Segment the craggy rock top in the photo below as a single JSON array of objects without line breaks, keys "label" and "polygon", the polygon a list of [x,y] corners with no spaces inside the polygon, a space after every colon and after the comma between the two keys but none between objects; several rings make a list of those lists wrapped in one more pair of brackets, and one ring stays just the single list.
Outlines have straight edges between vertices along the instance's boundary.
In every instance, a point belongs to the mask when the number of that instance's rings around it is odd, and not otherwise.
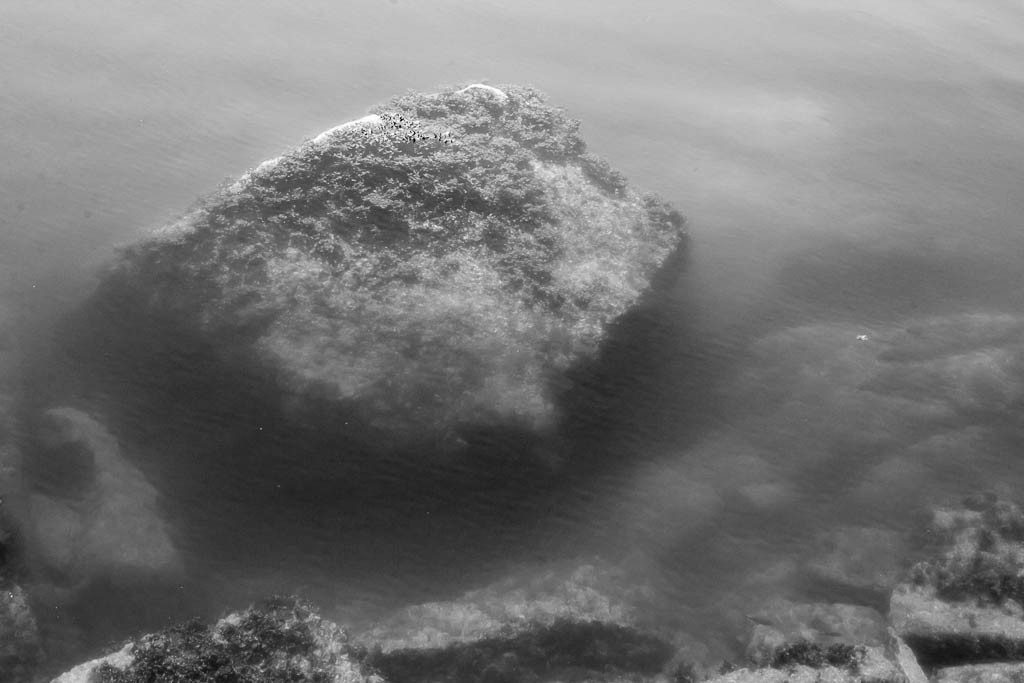
[{"label": "craggy rock top", "polygon": [[475,86],[430,95],[412,94],[394,98],[371,115],[327,131],[285,155],[258,166],[174,224],[126,250],[106,276],[97,296],[119,308],[163,317],[213,343],[227,357],[264,370],[295,396],[311,393],[343,405],[366,424],[401,435],[461,424],[517,424],[532,430],[555,422],[548,380],[571,365],[594,354],[609,324],[635,304],[655,273],[684,240],[683,216],[653,196],[640,194],[602,160],[586,152],[575,122],[529,88]]}]

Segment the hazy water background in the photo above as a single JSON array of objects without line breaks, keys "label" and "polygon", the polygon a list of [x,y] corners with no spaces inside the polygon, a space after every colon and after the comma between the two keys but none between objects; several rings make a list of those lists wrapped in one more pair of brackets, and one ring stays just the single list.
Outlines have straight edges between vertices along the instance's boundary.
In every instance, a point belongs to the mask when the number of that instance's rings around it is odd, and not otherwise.
[{"label": "hazy water background", "polygon": [[[616,511],[601,506],[636,484],[629,466],[665,462],[685,481],[688,450],[711,430],[725,430],[740,417],[707,396],[760,333],[803,322],[840,319],[870,326],[916,314],[1024,307],[1024,192],[1024,8],[1010,0],[836,0],[735,0],[708,2],[412,2],[397,0],[204,2],[3,0],[0,20],[0,301],[17,312],[24,341],[42,343],[51,321],[88,291],[94,269],[120,244],[173,218],[217,184],[396,93],[467,81],[531,83],[583,121],[584,138],[636,183],[664,195],[690,217],[694,248],[684,275],[632,328],[644,353],[632,353],[628,334],[620,345],[614,383],[581,392],[573,417],[577,450],[596,449],[623,465],[574,489],[525,503],[485,490],[457,516],[442,498],[401,509],[334,510],[330,491],[298,490],[276,501],[169,496],[170,517],[187,521],[184,548],[194,556],[190,597],[154,608],[146,619],[232,606],[271,590],[300,589],[339,615],[442,594],[500,572],[503,563],[597,550],[625,557],[648,536],[641,529],[613,530]],[[792,520],[760,520],[755,513],[717,517],[694,538],[679,524],[679,541],[663,557],[684,605],[712,605],[727,563],[756,565],[785,545]],[[197,414],[184,423],[214,450],[224,416]],[[110,637],[136,623],[113,607],[99,631]],[[408,521],[436,504],[439,519],[428,528]],[[650,527],[674,529],[654,505]],[[800,485],[810,507],[821,482]],[[186,461],[165,485],[190,477]],[[281,437],[280,448],[312,449]],[[816,519],[822,529],[842,519]]]}]

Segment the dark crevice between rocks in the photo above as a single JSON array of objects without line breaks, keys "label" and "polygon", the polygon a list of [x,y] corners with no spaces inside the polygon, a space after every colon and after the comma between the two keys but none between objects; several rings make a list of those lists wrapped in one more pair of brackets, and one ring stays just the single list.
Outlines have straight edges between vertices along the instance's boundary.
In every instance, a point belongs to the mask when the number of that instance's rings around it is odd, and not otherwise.
[{"label": "dark crevice between rocks", "polygon": [[982,636],[945,634],[937,636],[906,634],[903,639],[914,652],[920,665],[927,670],[958,665],[1024,661],[1024,644],[1019,640],[996,634]]},{"label": "dark crevice between rocks", "polygon": [[811,601],[841,603],[869,607],[876,610],[881,614],[885,614],[889,608],[891,588],[856,586],[807,574],[801,576],[802,596]]},{"label": "dark crevice between rocks", "polygon": [[616,673],[654,675],[660,672],[673,654],[671,646],[656,637],[640,633],[626,627],[598,622],[579,622],[560,620],[549,626],[538,626],[511,637],[492,637],[469,643],[428,650],[399,650],[387,653],[371,652],[365,663],[381,673],[389,683],[413,683],[426,680],[456,683],[506,683],[556,679],[566,681],[595,680],[594,673],[612,676]]}]

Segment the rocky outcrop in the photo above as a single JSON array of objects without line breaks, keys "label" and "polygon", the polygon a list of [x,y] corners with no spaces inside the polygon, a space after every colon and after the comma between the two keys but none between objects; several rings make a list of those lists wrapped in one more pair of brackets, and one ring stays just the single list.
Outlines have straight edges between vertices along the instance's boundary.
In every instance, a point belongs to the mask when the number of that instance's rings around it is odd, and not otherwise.
[{"label": "rocky outcrop", "polygon": [[989,496],[969,500],[967,509],[937,509],[930,530],[930,537],[934,545],[934,558],[920,563],[914,568],[911,581],[898,587],[891,599],[890,619],[895,629],[915,651],[924,665],[936,667],[999,661],[1024,661],[1024,524],[1024,515],[1016,505]]},{"label": "rocky outcrop", "polygon": [[864,606],[826,603],[797,603],[776,598],[748,617],[756,624],[747,649],[748,659],[756,664],[767,665],[776,660],[778,650],[796,642],[807,642],[826,647],[841,644],[853,644],[872,647],[882,645],[886,638],[886,625],[884,617],[875,610]]},{"label": "rocky outcrop", "polygon": [[[185,680],[202,680],[206,666],[235,667],[241,677],[279,665],[302,676],[328,665],[324,679],[405,683],[416,681],[548,681],[563,680],[742,683],[764,682],[909,683],[1018,680],[1024,660],[1024,513],[1016,506],[988,495],[968,499],[963,508],[937,508],[927,534],[929,559],[916,564],[892,595],[888,618],[865,605],[795,601],[781,598],[764,599],[745,616],[749,636],[743,667],[712,674],[705,650],[668,619],[665,606],[651,587],[636,584],[627,572],[599,561],[522,569],[506,579],[451,600],[406,607],[351,636],[294,600],[275,600],[262,607],[228,617],[209,630],[194,624],[143,638],[117,656],[116,670],[95,671],[98,683],[129,683],[146,680],[147,671],[166,666]],[[835,538],[887,540],[861,530],[845,529]]]},{"label": "rocky outcrop", "polygon": [[713,683],[750,683],[765,681],[860,683],[926,683],[926,679],[906,645],[888,629],[884,617],[873,609],[855,605],[812,603],[797,603],[777,598],[769,602],[750,618],[754,626],[747,652],[747,659],[753,666],[739,669],[710,679]]},{"label": "rocky outcrop", "polygon": [[275,598],[222,619],[210,627],[194,622],[143,637],[116,652],[78,666],[55,679],[53,683],[141,683],[154,680],[199,681],[229,680],[241,683],[261,683],[265,681],[315,681],[323,683],[373,683],[380,680],[358,662],[361,654],[349,645],[346,633],[334,623],[321,618],[308,606],[296,600]]},{"label": "rocky outcrop", "polygon": [[70,587],[101,576],[111,578],[140,575],[173,575],[181,570],[181,561],[158,510],[156,490],[135,466],[128,462],[121,453],[117,440],[95,419],[74,408],[60,407],[46,411],[39,426],[38,447],[25,459],[23,479],[27,488],[26,519],[21,520],[26,547],[33,570]]},{"label": "rocky outcrop", "polygon": [[455,451],[490,428],[545,435],[558,423],[557,390],[566,370],[595,356],[610,325],[634,305],[684,238],[682,216],[669,206],[632,188],[601,160],[586,153],[575,122],[530,89],[479,87],[395,98],[369,117],[334,129],[257,168],[169,228],[124,251],[77,322],[74,354],[86,360],[92,334],[97,363],[145,363],[147,328],[188,338],[248,378],[261,377],[277,390],[283,411],[328,431],[375,435],[370,442],[413,443],[426,458],[434,442]]}]

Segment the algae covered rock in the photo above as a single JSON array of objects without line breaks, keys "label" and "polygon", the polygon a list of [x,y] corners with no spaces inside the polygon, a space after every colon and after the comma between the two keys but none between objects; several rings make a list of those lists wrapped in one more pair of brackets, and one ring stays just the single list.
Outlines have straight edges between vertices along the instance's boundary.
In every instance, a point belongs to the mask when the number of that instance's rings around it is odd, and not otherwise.
[{"label": "algae covered rock", "polygon": [[780,651],[795,643],[808,643],[825,648],[853,643],[859,646],[880,646],[886,641],[886,627],[884,618],[874,609],[857,605],[822,603],[796,603],[781,599],[773,599],[749,617],[756,623],[747,650],[748,658],[756,664],[765,665],[777,660]]},{"label": "algae covered rock", "polygon": [[274,681],[307,681],[317,683],[370,683],[381,680],[369,673],[358,662],[357,652],[349,646],[346,633],[334,623],[320,617],[310,606],[291,598],[272,598],[242,612],[231,614],[209,627],[195,621],[142,637],[112,654],[78,666],[57,678],[56,683],[143,683],[157,680],[164,681],[263,683]]},{"label": "algae covered rock", "polygon": [[906,645],[888,628],[882,615],[870,608],[856,605],[821,603],[797,603],[782,599],[768,600],[756,614],[747,616],[754,625],[747,651],[749,666],[711,678],[714,683],[796,682],[873,683],[926,683],[926,678]]},{"label": "algae covered rock", "polygon": [[965,508],[936,509],[930,531],[935,558],[915,565],[911,582],[897,587],[891,598],[890,619],[893,626],[915,651],[924,664],[944,665],[1003,660],[1024,660],[1024,542],[1024,515],[1015,504],[982,495],[969,500]]},{"label": "algae covered rock", "polygon": [[287,411],[304,418],[321,409],[328,423],[376,431],[398,441],[465,428],[512,427],[540,434],[558,422],[554,387],[568,367],[594,357],[610,324],[632,307],[685,237],[682,215],[655,197],[639,193],[603,161],[587,153],[576,123],[529,88],[477,86],[434,94],[399,96],[363,119],[339,126],[250,171],[173,225],[126,249],[105,275],[91,305],[93,330],[105,354],[118,345],[137,357],[151,342],[141,330],[150,327],[192,337],[225,363],[277,386]]}]

